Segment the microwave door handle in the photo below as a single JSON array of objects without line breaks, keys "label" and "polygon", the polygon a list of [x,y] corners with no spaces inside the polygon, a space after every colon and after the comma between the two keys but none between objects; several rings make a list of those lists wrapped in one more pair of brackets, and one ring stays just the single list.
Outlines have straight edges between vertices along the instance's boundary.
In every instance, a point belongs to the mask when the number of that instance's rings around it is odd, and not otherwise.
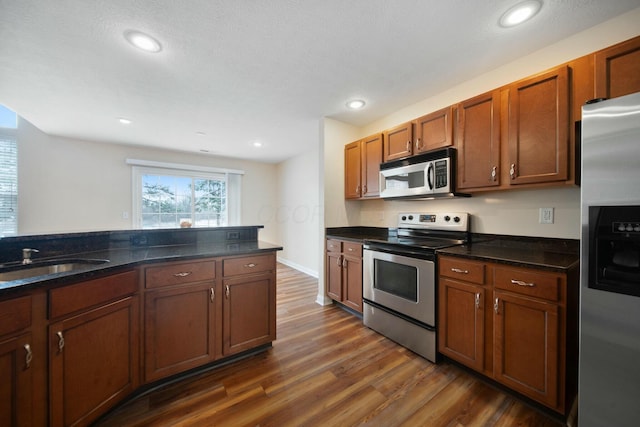
[{"label": "microwave door handle", "polygon": [[433,162],[429,162],[429,164],[427,170],[427,177],[429,190],[433,190],[434,188],[434,166]]}]

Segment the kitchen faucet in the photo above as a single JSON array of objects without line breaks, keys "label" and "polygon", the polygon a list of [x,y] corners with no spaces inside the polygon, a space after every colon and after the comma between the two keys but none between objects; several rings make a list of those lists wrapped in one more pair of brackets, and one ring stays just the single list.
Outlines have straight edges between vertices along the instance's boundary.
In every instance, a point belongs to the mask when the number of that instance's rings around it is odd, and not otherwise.
[{"label": "kitchen faucet", "polygon": [[31,257],[32,253],[37,253],[40,251],[39,250],[31,248],[25,248],[21,251],[23,252],[23,257],[22,264],[25,265],[33,263]]}]

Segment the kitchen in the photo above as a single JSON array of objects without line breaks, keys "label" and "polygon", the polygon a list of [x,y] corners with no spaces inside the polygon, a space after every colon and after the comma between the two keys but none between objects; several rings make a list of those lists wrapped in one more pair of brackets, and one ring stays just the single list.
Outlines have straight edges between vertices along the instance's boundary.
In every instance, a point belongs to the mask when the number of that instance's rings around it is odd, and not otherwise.
[{"label": "kitchen", "polygon": [[[210,164],[255,172],[246,174],[245,188],[250,195],[243,198],[244,223],[266,225],[260,238],[282,244],[284,251],[278,255],[282,261],[319,277],[318,302],[328,302],[324,290],[324,243],[322,238],[325,227],[356,226],[394,227],[399,212],[433,209],[432,202],[343,201],[344,176],[341,168],[344,145],[349,142],[501,85],[552,67],[558,64],[638,35],[638,9],[572,36],[486,74],[481,75],[408,107],[400,108],[384,118],[361,127],[349,125],[332,118],[323,118],[320,141],[313,149],[276,165],[230,159],[203,159],[198,155],[101,144],[69,138],[49,136],[29,127],[21,162],[26,162],[20,169],[21,190],[30,195],[38,195],[21,201],[21,219],[25,232],[38,233],[96,228],[105,229],[126,229],[130,223],[122,218],[122,211],[130,211],[131,194],[120,189],[130,187],[129,170],[124,160],[133,157],[192,164]],[[436,202],[438,211],[468,211],[474,215],[473,232],[579,239],[580,196],[577,188],[555,189],[492,193],[467,199],[444,200]],[[540,207],[554,207],[554,224],[540,224],[538,218]],[[70,212],[64,207],[78,198],[79,191],[86,205],[103,216],[89,217],[87,207],[77,206]],[[83,186],[67,193],[59,191],[77,181],[78,173],[83,176]],[[90,190],[100,187],[105,191],[99,195]],[[109,184],[104,182],[103,176],[110,176]],[[266,189],[261,182],[273,182]],[[300,235],[311,236],[307,239],[298,239]],[[86,223],[90,218],[96,218],[94,223]],[[319,193],[308,189],[320,188]],[[38,174],[28,173],[38,169]],[[309,177],[300,181],[299,176]]]}]

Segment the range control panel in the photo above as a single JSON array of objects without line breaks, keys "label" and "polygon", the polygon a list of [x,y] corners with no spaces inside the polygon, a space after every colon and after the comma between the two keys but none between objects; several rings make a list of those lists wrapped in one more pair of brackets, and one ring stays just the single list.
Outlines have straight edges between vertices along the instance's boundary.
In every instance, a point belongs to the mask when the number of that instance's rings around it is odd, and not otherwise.
[{"label": "range control panel", "polygon": [[640,221],[638,222],[613,222],[613,232],[616,233],[632,233],[630,232],[640,233]]},{"label": "range control panel", "polygon": [[399,213],[398,228],[423,228],[441,230],[464,231],[468,231],[469,221],[469,214],[465,212],[444,212],[440,213]]}]

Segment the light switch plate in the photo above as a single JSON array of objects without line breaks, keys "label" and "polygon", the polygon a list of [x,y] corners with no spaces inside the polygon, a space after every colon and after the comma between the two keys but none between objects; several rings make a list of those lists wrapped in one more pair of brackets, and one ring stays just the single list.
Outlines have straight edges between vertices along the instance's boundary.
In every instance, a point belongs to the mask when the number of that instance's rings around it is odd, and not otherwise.
[{"label": "light switch plate", "polygon": [[554,208],[540,208],[539,213],[539,223],[542,224],[553,224],[554,222]]}]

